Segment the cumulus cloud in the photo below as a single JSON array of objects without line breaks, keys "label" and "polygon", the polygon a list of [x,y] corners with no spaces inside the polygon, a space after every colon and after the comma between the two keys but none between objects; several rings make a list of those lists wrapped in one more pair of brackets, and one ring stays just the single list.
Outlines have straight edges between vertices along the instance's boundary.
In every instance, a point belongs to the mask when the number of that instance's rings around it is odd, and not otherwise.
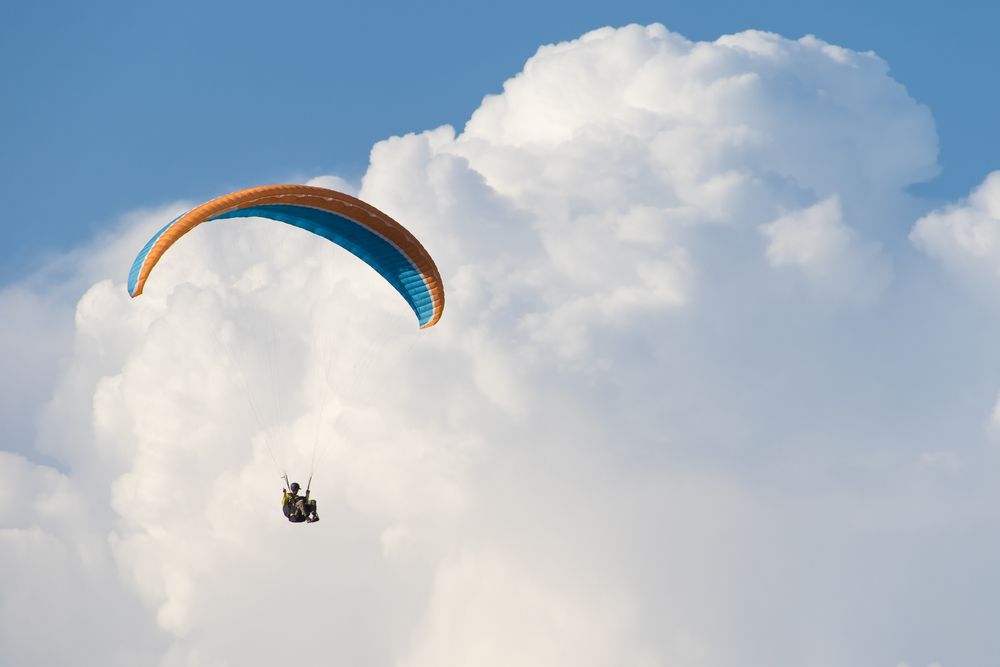
[{"label": "cumulus cloud", "polygon": [[911,234],[912,241],[927,254],[938,259],[950,268],[962,272],[974,273],[993,281],[999,276],[1000,258],[1000,170],[990,174],[965,200],[931,212],[918,220]]},{"label": "cumulus cloud", "polygon": [[49,467],[34,464],[22,457],[0,451],[0,565],[5,573],[0,601],[0,652],[4,664],[43,665],[63,664],[80,655],[110,665],[154,664],[169,642],[156,628],[130,587],[125,585],[106,545],[108,508],[92,495],[94,489],[81,480],[73,480]]},{"label": "cumulus cloud", "polygon": [[766,252],[769,262],[776,267],[789,266],[798,268],[809,278],[820,285],[843,295],[868,296],[877,295],[888,281],[888,269],[877,246],[871,244],[866,247],[857,241],[857,233],[843,222],[843,213],[838,199],[834,196],[807,208],[784,215],[774,221],[761,226],[760,230],[769,241]]},{"label": "cumulus cloud", "polygon": [[[936,173],[937,142],[930,112],[910,98],[876,55],[754,31],[696,43],[656,25],[601,30],[540,50],[458,130],[446,126],[377,143],[357,194],[406,224],[427,246],[443,272],[449,300],[440,326],[418,333],[398,295],[352,258],[298,230],[256,221],[210,223],[184,238],[158,266],[141,299],[129,300],[122,275],[136,249],[183,205],[134,214],[117,231],[62,260],[63,270],[6,288],[0,302],[18,321],[25,356],[3,362],[32,385],[27,399],[1,397],[6,413],[33,412],[1,460],[0,523],[0,663],[27,664],[265,665],[286,661],[367,665],[715,665],[977,663],[995,655],[995,602],[972,592],[996,589],[995,491],[987,423],[1000,379],[983,377],[981,358],[959,347],[949,321],[968,313],[960,294],[930,292],[905,237],[914,203],[905,188]],[[306,476],[314,459],[321,524],[289,527],[278,513],[279,470]],[[55,621],[85,639],[62,646],[41,642],[28,619],[57,604],[67,611]],[[319,176],[311,182],[354,191],[338,176]],[[36,358],[58,358],[33,377],[28,365]],[[101,615],[86,615],[99,589]],[[62,321],[50,338],[30,336]]]},{"label": "cumulus cloud", "polygon": [[337,175],[323,175],[308,180],[306,184],[311,186],[322,187],[349,194],[356,196],[359,190],[356,185]]}]

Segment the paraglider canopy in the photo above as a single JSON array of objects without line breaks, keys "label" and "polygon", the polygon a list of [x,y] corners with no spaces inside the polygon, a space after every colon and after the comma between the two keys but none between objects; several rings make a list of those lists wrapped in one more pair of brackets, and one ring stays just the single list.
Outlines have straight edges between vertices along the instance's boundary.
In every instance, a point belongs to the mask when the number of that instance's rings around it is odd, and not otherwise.
[{"label": "paraglider canopy", "polygon": [[289,184],[255,187],[231,193],[200,205],[173,220],[156,233],[141,250],[132,265],[128,279],[128,290],[132,297],[140,296],[152,270],[167,250],[182,236],[200,224],[213,220],[256,217],[278,221],[306,230],[341,246],[369,265],[397,290],[415,313],[421,328],[431,327],[439,321],[444,309],[444,291],[440,274],[433,260],[417,239],[399,223],[369,204],[347,194],[312,186]]}]

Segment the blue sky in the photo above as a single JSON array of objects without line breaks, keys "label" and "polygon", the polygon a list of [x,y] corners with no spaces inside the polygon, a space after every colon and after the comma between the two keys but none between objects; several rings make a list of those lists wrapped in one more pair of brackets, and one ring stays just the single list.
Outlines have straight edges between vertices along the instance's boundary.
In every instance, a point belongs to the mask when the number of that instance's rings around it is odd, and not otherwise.
[{"label": "blue sky", "polygon": [[934,199],[962,196],[996,164],[994,147],[1000,144],[995,77],[1000,48],[992,33],[1000,11],[993,3],[827,2],[793,1],[747,2],[571,2],[448,3],[297,2],[294,6],[270,2],[77,3],[73,2],[14,3],[0,25],[0,84],[7,93],[0,112],[0,181],[6,242],[0,252],[0,282],[28,273],[45,254],[75,245],[131,209],[182,199],[197,200],[249,185],[302,179],[324,172],[357,178],[365,169],[371,144],[389,136],[451,123],[459,129],[485,94],[498,92],[540,45],[574,38],[596,26],[659,22],[691,39],[707,39],[754,27],[794,38],[809,33],[854,50],[874,50],[890,64],[892,75],[933,112],[940,135],[942,175],[918,191]]}]

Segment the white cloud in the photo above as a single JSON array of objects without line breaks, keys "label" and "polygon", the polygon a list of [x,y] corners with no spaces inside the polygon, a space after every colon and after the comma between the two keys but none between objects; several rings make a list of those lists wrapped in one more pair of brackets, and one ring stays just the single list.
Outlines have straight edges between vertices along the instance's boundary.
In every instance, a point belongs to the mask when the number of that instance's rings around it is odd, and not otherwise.
[{"label": "white cloud", "polygon": [[912,241],[929,255],[938,259],[951,268],[963,272],[975,273],[995,282],[999,275],[1000,257],[1000,170],[990,174],[971,194],[968,199],[929,213],[918,220],[911,234]]},{"label": "white cloud", "polygon": [[772,266],[779,267],[788,266],[797,267],[810,279],[821,287],[845,296],[876,298],[889,281],[889,268],[876,243],[859,243],[857,232],[843,222],[843,212],[837,197],[833,196],[817,204],[782,216],[759,228],[768,241],[767,257]]},{"label": "white cloud", "polygon": [[[304,663],[419,666],[432,664],[653,665],[892,664],[904,655],[971,665],[995,655],[995,601],[970,593],[996,586],[995,481],[982,422],[996,396],[996,381],[968,382],[967,370],[982,366],[979,349],[962,349],[942,314],[964,313],[961,294],[946,294],[929,310],[907,245],[887,232],[909,224],[908,185],[934,174],[937,143],[930,114],[893,81],[881,59],[821,42],[750,31],[696,44],[659,26],[629,26],[542,48],[498,95],[487,97],[460,134],[448,126],[377,143],[358,193],[410,227],[438,260],[449,300],[441,325],[420,334],[396,294],[353,259],[298,230],[256,222],[218,222],[195,231],[160,262],[141,299],[129,300],[122,282],[133,253],[178,207],[137,213],[114,234],[64,259],[62,273],[9,287],[0,298],[26,354],[3,363],[31,386],[30,399],[2,393],[5,415],[31,410],[40,421],[18,423],[58,470],[11,453],[0,457],[0,609],[0,664],[266,665],[295,659]],[[289,527],[279,515],[276,459],[303,476],[315,452],[321,524]],[[46,626],[72,631],[84,648],[43,642],[31,620],[55,605],[67,611]],[[73,327],[34,337],[72,310]],[[343,179],[323,175],[312,182],[345,188]],[[99,590],[103,614],[86,614]]]},{"label": "white cloud", "polygon": [[343,178],[336,175],[323,175],[308,180],[306,184],[311,186],[322,187],[357,196],[357,186]]},{"label": "white cloud", "polygon": [[48,467],[35,465],[20,457],[0,451],[0,566],[4,573],[0,596],[0,660],[5,664],[63,665],[75,661],[120,666],[153,663],[168,641],[155,627],[131,590],[121,582],[106,542],[108,507],[102,507],[84,480],[72,480]]}]

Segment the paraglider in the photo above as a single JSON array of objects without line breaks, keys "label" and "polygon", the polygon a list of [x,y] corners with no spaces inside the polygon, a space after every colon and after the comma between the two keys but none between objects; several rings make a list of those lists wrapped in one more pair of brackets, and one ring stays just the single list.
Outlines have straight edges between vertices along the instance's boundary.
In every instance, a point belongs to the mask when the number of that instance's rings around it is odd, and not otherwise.
[{"label": "paraglider", "polygon": [[[287,184],[255,187],[235,192],[204,203],[177,217],[157,232],[139,252],[129,271],[127,289],[132,298],[142,294],[153,269],[179,238],[202,223],[218,220],[241,218],[263,218],[297,227],[334,243],[365,262],[400,294],[416,316],[421,329],[432,327],[440,320],[444,306],[444,289],[440,274],[431,256],[414,236],[398,222],[369,204],[349,195],[320,187]],[[320,519],[308,488],[304,496],[298,494],[300,488],[297,483],[288,484],[288,474],[283,474],[286,486],[283,490],[282,507],[286,518],[293,523],[313,523]],[[314,446],[313,465],[316,459]]]},{"label": "paraglider", "polygon": [[293,482],[283,491],[282,504],[283,512],[288,521],[294,523],[313,523],[319,521],[316,501],[310,499],[310,490],[307,489],[304,496],[299,496],[298,492],[301,487],[297,482]]}]

